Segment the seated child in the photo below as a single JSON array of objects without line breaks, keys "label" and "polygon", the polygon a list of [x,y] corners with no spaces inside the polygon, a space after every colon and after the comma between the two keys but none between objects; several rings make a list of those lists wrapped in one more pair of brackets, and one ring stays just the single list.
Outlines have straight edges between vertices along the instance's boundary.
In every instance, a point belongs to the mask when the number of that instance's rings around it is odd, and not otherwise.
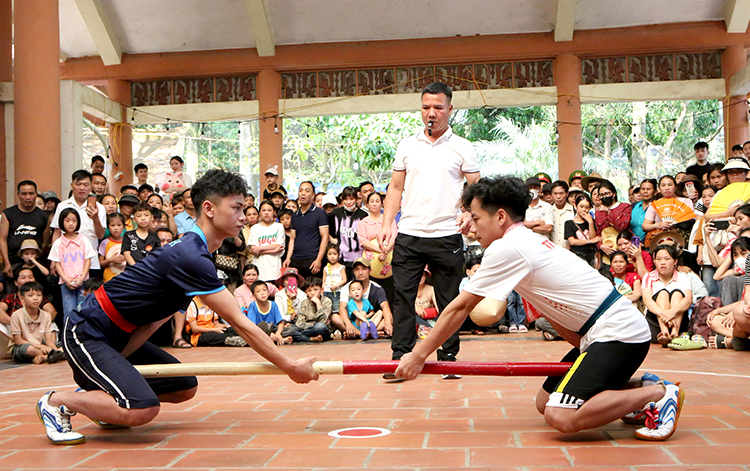
[{"label": "seated child", "polygon": [[65,359],[65,355],[55,342],[55,334],[52,329],[52,323],[51,316],[39,307],[43,300],[42,287],[38,282],[28,282],[21,286],[19,291],[22,302],[22,307],[11,314],[10,332],[13,340],[12,357],[18,363],[32,363],[39,364],[43,362],[55,363]]},{"label": "seated child", "polygon": [[637,304],[641,298],[641,280],[637,273],[628,270],[628,257],[626,253],[618,250],[610,256],[610,269],[615,281],[615,285],[620,293],[634,304]]},{"label": "seated child", "polygon": [[296,317],[295,322],[285,329],[283,336],[291,335],[294,342],[322,342],[331,338],[331,334],[328,324],[332,306],[332,302],[328,297],[322,296],[322,279],[312,276],[305,280],[304,290],[307,297],[302,303]]},{"label": "seated child", "polygon": [[[17,292],[4,296],[0,302],[0,324],[10,325],[10,314],[22,307],[22,302],[19,293]],[[37,282],[31,269],[23,266],[18,266],[14,271],[14,281],[15,285],[18,289],[26,283],[31,282]],[[43,298],[41,308],[50,315],[51,319],[55,319],[57,312],[53,305],[47,298]],[[7,322],[2,321],[7,317]]]},{"label": "seated child", "polygon": [[299,286],[304,285],[304,280],[295,267],[286,267],[281,270],[281,276],[276,280],[276,284],[279,288],[274,300],[280,312],[283,319],[288,322],[294,322],[297,312],[300,308],[302,303],[306,297],[305,293],[298,289]]},{"label": "seated child", "polygon": [[285,337],[281,335],[287,323],[288,322],[283,319],[279,310],[275,303],[268,300],[268,289],[265,282],[261,281],[257,281],[250,286],[256,299],[248,307],[246,316],[260,328],[278,345],[292,343],[293,339],[289,336]]},{"label": "seated child", "polygon": [[194,346],[248,346],[247,342],[235,331],[235,329],[227,324],[220,322],[219,317],[214,311],[204,304],[199,296],[195,296],[189,305],[186,316],[187,329],[191,334],[190,342]]},{"label": "seated child", "polygon": [[[237,300],[240,307],[244,312],[247,308],[256,299],[250,289],[250,288],[254,282],[258,281],[259,277],[259,272],[258,267],[253,264],[246,264],[243,269],[242,274],[242,279],[243,283],[234,290],[234,295]],[[266,282],[269,293],[269,298],[274,298],[278,291],[278,289],[274,284]]]},{"label": "seated child", "polygon": [[349,290],[350,298],[347,304],[347,309],[350,321],[360,330],[360,336],[362,340],[366,340],[370,336],[374,339],[378,339],[377,325],[382,319],[382,314],[380,311],[376,315],[371,304],[367,299],[363,299],[363,294],[364,290],[363,285],[359,280],[353,280],[349,285]]}]

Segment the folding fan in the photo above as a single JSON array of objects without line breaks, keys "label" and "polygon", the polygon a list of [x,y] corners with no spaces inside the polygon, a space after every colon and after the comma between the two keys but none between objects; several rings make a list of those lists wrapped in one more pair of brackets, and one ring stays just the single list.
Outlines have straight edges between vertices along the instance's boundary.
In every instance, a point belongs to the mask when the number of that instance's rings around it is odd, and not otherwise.
[{"label": "folding fan", "polygon": [[709,215],[724,212],[734,205],[736,207],[746,203],[750,198],[750,183],[746,182],[736,182],[727,186],[716,194],[709,208],[708,213]]},{"label": "folding fan", "polygon": [[656,212],[663,221],[674,223],[678,223],[688,221],[697,217],[689,205],[675,198],[661,198],[651,203]]}]

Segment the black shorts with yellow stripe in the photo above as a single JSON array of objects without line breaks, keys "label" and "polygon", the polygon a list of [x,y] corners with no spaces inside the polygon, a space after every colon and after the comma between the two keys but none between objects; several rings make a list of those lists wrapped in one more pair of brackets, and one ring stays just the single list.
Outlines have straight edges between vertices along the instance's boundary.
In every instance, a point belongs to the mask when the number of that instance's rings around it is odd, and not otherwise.
[{"label": "black shorts with yellow stripe", "polygon": [[583,354],[578,348],[574,348],[560,361],[565,362],[574,362],[565,376],[548,377],[541,388],[551,394],[546,406],[578,409],[587,400],[606,390],[619,390],[625,386],[641,365],[648,353],[650,346],[649,342],[637,343],[625,343],[617,341],[592,343]]}]

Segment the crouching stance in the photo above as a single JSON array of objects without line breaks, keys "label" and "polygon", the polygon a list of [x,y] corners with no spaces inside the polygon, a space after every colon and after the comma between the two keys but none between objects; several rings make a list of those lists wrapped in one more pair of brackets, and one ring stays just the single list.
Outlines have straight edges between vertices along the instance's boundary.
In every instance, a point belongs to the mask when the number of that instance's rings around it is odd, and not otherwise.
[{"label": "crouching stance", "polygon": [[637,438],[647,440],[665,440],[674,433],[684,398],[684,390],[647,372],[641,378],[631,379],[648,353],[651,336],[645,317],[601,275],[573,253],[550,242],[536,237],[522,223],[531,197],[522,180],[511,177],[494,179],[484,178],[464,191],[463,205],[469,208],[478,239],[486,250],[480,267],[463,291],[443,312],[431,334],[410,353],[402,358],[395,376],[412,380],[422,371],[425,359],[462,325],[465,318],[484,297],[504,301],[514,289],[539,310],[561,336],[575,347],[561,361],[574,363],[565,377],[548,377],[536,398],[537,408],[550,426],[562,432],[575,432],[600,426],[619,418],[646,424],[635,432]]},{"label": "crouching stance", "polygon": [[94,293],[86,297],[80,309],[73,311],[66,320],[62,334],[64,349],[80,392],[48,392],[37,402],[37,412],[49,439],[56,444],[74,444],[86,442],[84,436],[72,430],[70,418],[80,412],[102,427],[111,428],[141,425],[155,419],[162,402],[180,403],[190,399],[197,393],[196,377],[160,378],[143,378],[132,365],[178,363],[177,359],[147,341],[151,334],[176,312],[186,310],[193,296],[201,296],[202,301],[226,321],[261,355],[277,366],[296,382],[305,383],[318,378],[312,366],[313,358],[291,360],[277,349],[268,336],[242,314],[236,301],[219,280],[210,253],[216,251],[226,237],[236,237],[245,222],[243,211],[246,184],[240,176],[219,170],[211,170],[192,187],[192,197],[198,217],[193,228],[180,239],[153,251],[143,260],[108,282]]}]

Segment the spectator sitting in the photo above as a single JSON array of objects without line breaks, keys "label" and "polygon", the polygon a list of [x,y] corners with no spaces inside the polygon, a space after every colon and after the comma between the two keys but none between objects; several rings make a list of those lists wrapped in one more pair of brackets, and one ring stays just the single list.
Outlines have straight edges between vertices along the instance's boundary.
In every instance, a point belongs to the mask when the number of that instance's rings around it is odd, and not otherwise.
[{"label": "spectator sitting", "polygon": [[48,259],[52,262],[60,279],[60,285],[64,316],[68,316],[80,303],[83,299],[83,282],[88,278],[93,259],[97,258],[97,253],[86,238],[78,232],[81,226],[81,220],[76,209],[69,207],[62,210],[59,217],[58,226],[63,230],[63,234],[53,244]]},{"label": "spectator sitting", "polygon": [[122,214],[117,213],[107,214],[107,228],[110,233],[109,237],[105,238],[100,244],[98,250],[100,264],[103,269],[103,278],[105,282],[109,281],[115,276],[123,272],[127,265],[126,259],[122,253],[122,247],[125,218]]},{"label": "spectator sitting", "polygon": [[284,336],[291,336],[294,342],[322,342],[331,339],[331,333],[328,325],[332,304],[329,298],[322,296],[322,280],[317,277],[308,277],[305,281],[304,290],[307,298],[301,303],[294,323],[287,327],[282,334]]},{"label": "spectator sitting", "polygon": [[339,262],[339,251],[337,245],[329,244],[326,254],[328,262],[323,271],[323,276],[322,280],[323,286],[323,295],[332,301],[332,313],[338,313],[341,294],[341,287],[347,283],[347,277],[344,265]]},{"label": "spectator sitting", "polygon": [[[259,280],[259,272],[258,267],[252,264],[248,264],[244,266],[242,273],[242,279],[243,283],[235,289],[234,294],[241,309],[245,312],[249,306],[255,299],[251,289],[252,284]],[[269,294],[269,298],[274,298],[278,291],[277,287],[272,283],[266,282]]]},{"label": "spectator sitting", "polygon": [[131,231],[135,230],[136,226],[133,219],[135,206],[139,204],[140,202],[136,196],[130,195],[123,195],[119,201],[120,213],[124,216],[125,220],[125,231]]},{"label": "spectator sitting", "polygon": [[[15,311],[22,307],[21,298],[18,291],[4,296],[0,302],[0,324],[10,325],[10,315]],[[36,282],[33,271],[27,267],[19,266],[13,272],[14,276],[13,280],[16,287],[20,292],[20,287],[27,283]],[[52,321],[58,313],[47,297],[41,301],[41,308],[50,315]]]},{"label": "spectator sitting", "polygon": [[616,244],[617,250],[626,253],[628,263],[626,271],[636,273],[642,278],[647,273],[654,270],[653,259],[642,243],[637,246],[633,245],[633,239],[634,235],[629,230],[625,230],[617,234]]},{"label": "spectator sitting", "polygon": [[363,299],[363,284],[358,280],[353,280],[349,285],[349,290],[350,298],[347,304],[347,309],[349,320],[359,329],[361,340],[365,340],[370,336],[374,339],[378,339],[377,328],[377,323],[382,319],[382,315],[375,313],[372,306],[367,299]]},{"label": "spectator sitting", "polygon": [[618,250],[611,255],[611,259],[610,270],[615,280],[615,285],[620,293],[634,304],[637,304],[641,298],[641,279],[639,275],[627,269],[628,265],[628,256],[623,252]]},{"label": "spectator sitting", "polygon": [[133,231],[124,232],[122,246],[122,253],[126,260],[127,264],[131,266],[144,259],[150,251],[160,246],[160,242],[154,233],[149,230],[153,218],[150,207],[147,203],[143,202],[135,206],[134,211],[135,221],[138,228]]},{"label": "spectator sitting", "polygon": [[733,303],[742,299],[743,284],[746,266],[745,262],[747,257],[750,252],[750,238],[741,236],[732,242],[731,247],[731,256],[726,257],[716,271],[714,275],[714,280],[719,281],[721,289],[722,304],[727,305]]},{"label": "spectator sitting", "polygon": [[[393,335],[393,316],[384,289],[370,278],[371,270],[370,265],[370,261],[364,258],[361,258],[353,263],[354,278],[363,284],[364,289],[363,298],[368,300],[375,310],[376,314],[381,313],[383,318],[382,330],[382,334],[388,336]],[[359,337],[359,331],[350,321],[348,315],[347,306],[349,299],[349,290],[350,282],[341,289],[341,298],[339,304],[339,313],[331,315],[331,323],[332,327],[340,330],[344,339],[354,339]]]},{"label": "spectator sitting", "polygon": [[282,316],[276,303],[269,301],[268,296],[268,289],[265,282],[261,281],[257,281],[251,285],[251,290],[255,298],[248,308],[246,316],[260,328],[278,345],[292,343],[292,337],[283,337],[282,333],[288,322],[282,318]]},{"label": "spectator sitting", "polygon": [[304,284],[304,280],[295,268],[289,267],[282,270],[281,275],[275,282],[279,289],[275,297],[275,302],[284,320],[293,322],[302,303],[306,297],[305,293],[300,291],[298,287]]},{"label": "spectator sitting", "polygon": [[190,342],[193,346],[247,346],[247,342],[235,331],[235,329],[227,324],[220,322],[219,316],[211,309],[202,302],[200,296],[195,296],[188,307],[186,315],[187,329],[191,335]]},{"label": "spectator sitting", "polygon": [[39,364],[43,362],[53,363],[63,360],[66,356],[56,344],[55,334],[52,328],[52,320],[50,314],[39,308],[44,299],[41,284],[33,282],[23,284],[19,290],[22,307],[12,313],[10,323],[10,332],[13,339],[12,356],[17,363],[32,363]]}]

